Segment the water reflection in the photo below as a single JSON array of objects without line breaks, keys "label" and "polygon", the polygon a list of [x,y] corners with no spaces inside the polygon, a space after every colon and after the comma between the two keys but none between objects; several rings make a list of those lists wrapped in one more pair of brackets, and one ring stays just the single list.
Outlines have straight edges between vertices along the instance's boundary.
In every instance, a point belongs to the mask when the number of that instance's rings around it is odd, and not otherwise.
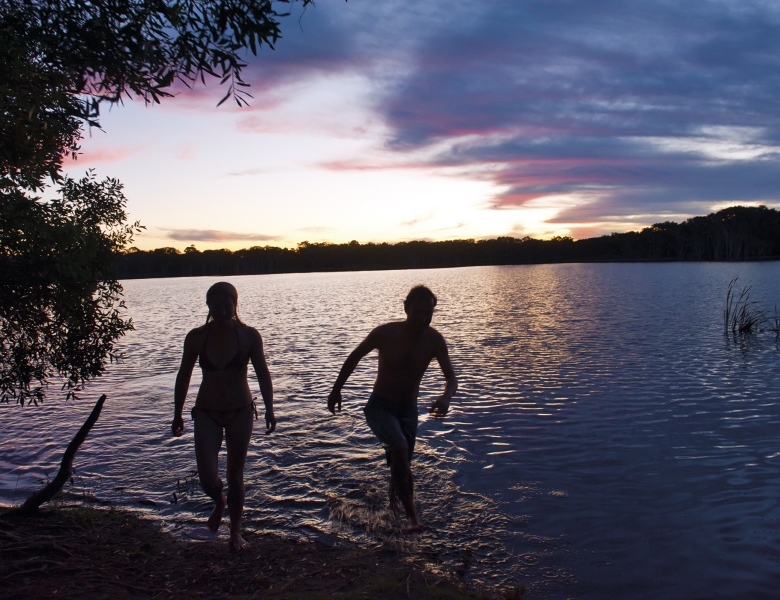
[{"label": "water reflection", "polygon": [[[780,487],[778,347],[771,335],[730,342],[724,338],[720,319],[726,285],[735,275],[754,284],[755,297],[769,305],[780,298],[780,266],[775,263],[747,264],[659,264],[553,265],[371,273],[307,274],[231,278],[241,294],[241,317],[263,333],[277,397],[278,436],[254,435],[247,467],[247,526],[341,544],[387,545],[436,556],[469,579],[525,582],[536,598],[775,597],[780,571]],[[137,329],[122,343],[128,359],[91,387],[82,402],[66,404],[52,399],[39,410],[0,406],[4,435],[0,447],[0,496],[17,503],[46,470],[53,473],[65,444],[89,412],[89,399],[107,392],[110,402],[76,460],[82,492],[162,517],[171,530],[197,538],[211,505],[193,483],[192,426],[178,440],[169,436],[174,378],[185,333],[202,321],[204,292],[215,279],[127,281],[126,295]],[[448,340],[461,387],[450,415],[442,422],[422,415],[415,469],[418,500],[430,531],[414,540],[398,534],[403,522],[387,512],[385,460],[364,422],[361,410],[370,390],[376,363],[364,358],[344,392],[346,417],[334,419],[325,410],[326,396],[344,357],[377,323],[403,318],[402,299],[413,284],[428,283],[440,299],[433,323]],[[422,380],[422,403],[441,391],[440,377],[433,371]],[[198,389],[195,374],[188,407]]]}]

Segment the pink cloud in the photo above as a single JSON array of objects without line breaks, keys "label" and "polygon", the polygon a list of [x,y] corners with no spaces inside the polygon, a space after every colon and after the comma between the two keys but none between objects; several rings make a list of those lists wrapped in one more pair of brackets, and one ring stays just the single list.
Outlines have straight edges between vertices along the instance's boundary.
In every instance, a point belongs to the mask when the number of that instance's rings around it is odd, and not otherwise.
[{"label": "pink cloud", "polygon": [[242,133],[254,133],[261,134],[289,132],[289,124],[283,122],[278,119],[261,117],[263,116],[250,115],[239,119],[236,124],[236,129]]},{"label": "pink cloud", "polygon": [[280,239],[280,236],[260,233],[245,233],[220,230],[178,229],[162,229],[167,232],[166,237],[173,240],[182,241],[218,242],[227,241],[268,241]]},{"label": "pink cloud", "polygon": [[[604,226],[598,225],[590,224],[583,227],[578,227],[571,232],[571,237],[578,240],[591,238],[600,236],[615,230],[614,229],[608,231]],[[621,231],[625,228],[617,228]]]},{"label": "pink cloud", "polygon": [[96,149],[80,152],[75,160],[69,156],[63,161],[64,166],[90,166],[96,164],[109,164],[119,162],[135,154],[141,150],[141,146],[112,147]]},{"label": "pink cloud", "polygon": [[183,161],[190,160],[194,158],[196,154],[194,144],[191,143],[181,148],[181,150],[177,153],[176,158]]},{"label": "pink cloud", "polygon": [[548,193],[510,193],[501,194],[497,196],[490,202],[490,206],[497,209],[504,208],[515,208],[526,204],[531,201],[549,196],[554,194]]},{"label": "pink cloud", "polygon": [[409,163],[402,164],[378,161],[376,162],[368,162],[363,160],[353,159],[345,160],[327,161],[319,163],[319,167],[332,171],[371,171],[395,169],[417,169],[426,167],[426,165]]}]

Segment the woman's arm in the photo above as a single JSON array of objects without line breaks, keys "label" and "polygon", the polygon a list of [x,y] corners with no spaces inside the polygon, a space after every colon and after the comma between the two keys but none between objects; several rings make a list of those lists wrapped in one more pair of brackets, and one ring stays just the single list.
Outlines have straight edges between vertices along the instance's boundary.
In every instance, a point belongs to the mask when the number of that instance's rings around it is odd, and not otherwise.
[{"label": "woman's arm", "polygon": [[277,422],[274,414],[273,397],[273,386],[272,381],[263,350],[263,341],[261,335],[256,330],[252,329],[253,341],[250,351],[250,356],[258,381],[265,408],[266,433],[269,434],[275,430]]},{"label": "woman's arm", "polygon": [[174,417],[171,426],[172,434],[177,437],[182,435],[184,428],[184,422],[182,416],[183,409],[189,386],[193,369],[198,357],[197,347],[194,341],[195,334],[194,330],[189,332],[185,339],[182,358],[179,370],[176,378],[174,396]]}]

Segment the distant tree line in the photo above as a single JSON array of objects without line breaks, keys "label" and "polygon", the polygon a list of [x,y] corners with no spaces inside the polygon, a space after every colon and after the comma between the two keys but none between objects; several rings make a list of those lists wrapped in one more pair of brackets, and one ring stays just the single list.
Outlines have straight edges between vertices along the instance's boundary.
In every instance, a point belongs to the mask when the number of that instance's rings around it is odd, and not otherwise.
[{"label": "distant tree line", "polygon": [[681,223],[662,222],[637,232],[618,233],[580,240],[564,237],[555,237],[549,240],[506,237],[487,240],[468,239],[432,242],[422,241],[360,244],[356,241],[341,244],[300,242],[296,248],[257,246],[236,251],[224,249],[199,251],[192,245],[183,252],[171,247],[145,251],[132,248],[118,256],[115,263],[118,279],[195,276],[214,276],[301,272],[439,268],[446,267],[606,261],[733,261],[780,258],[780,212],[766,207],[747,207],[735,206],[704,216],[693,217]]}]

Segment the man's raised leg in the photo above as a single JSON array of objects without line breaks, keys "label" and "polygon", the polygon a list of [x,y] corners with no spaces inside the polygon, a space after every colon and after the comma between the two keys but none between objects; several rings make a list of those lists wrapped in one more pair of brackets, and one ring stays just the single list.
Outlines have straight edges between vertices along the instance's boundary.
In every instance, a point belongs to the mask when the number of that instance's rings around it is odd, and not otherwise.
[{"label": "man's raised leg", "polygon": [[408,527],[407,531],[412,532],[422,531],[423,528],[419,520],[414,503],[413,487],[413,483],[410,465],[408,445],[405,441],[394,444],[390,447],[391,463],[391,481],[395,481],[395,488],[398,496],[405,509],[408,523]]}]

